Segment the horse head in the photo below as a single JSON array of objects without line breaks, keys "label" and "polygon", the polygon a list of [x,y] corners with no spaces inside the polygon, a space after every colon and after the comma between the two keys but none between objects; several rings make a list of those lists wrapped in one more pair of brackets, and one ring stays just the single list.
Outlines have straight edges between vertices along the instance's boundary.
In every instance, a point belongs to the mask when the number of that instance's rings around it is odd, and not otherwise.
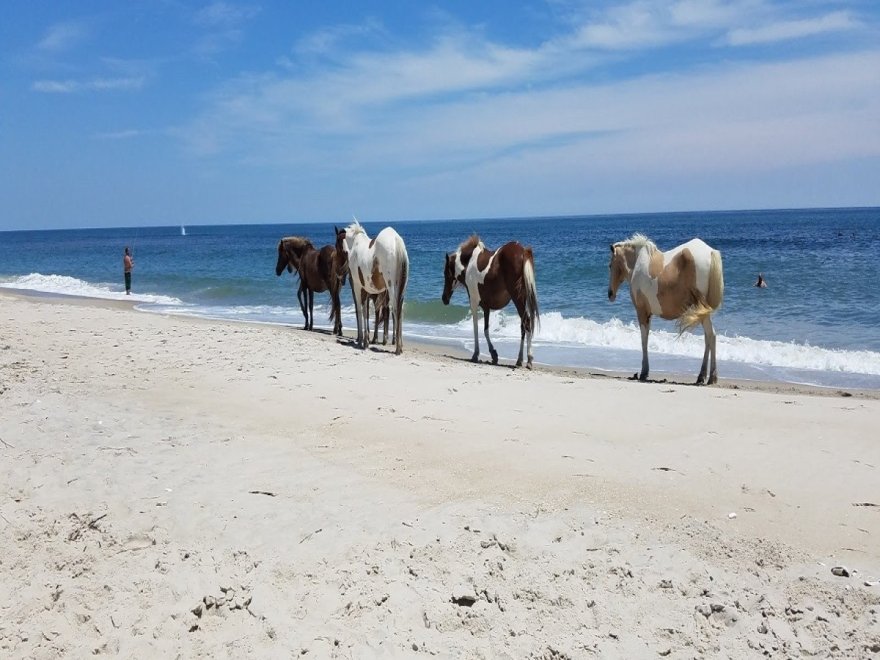
[{"label": "horse head", "polygon": [[611,255],[609,266],[609,282],[607,294],[609,301],[614,302],[619,288],[623,281],[627,279],[630,271],[627,261],[626,250],[627,248],[624,243],[616,243],[610,245]]},{"label": "horse head", "polygon": [[335,239],[334,268],[337,278],[341,279],[343,285],[348,272],[348,258],[346,240],[347,234],[345,228],[339,229],[334,224]]},{"label": "horse head", "polygon": [[293,268],[285,243],[285,239],[280,239],[278,246],[278,259],[276,265],[276,276],[280,276],[285,268],[286,267],[289,272],[293,273]]},{"label": "horse head", "polygon": [[445,254],[444,279],[444,286],[442,294],[442,301],[444,305],[448,305],[450,301],[453,292],[459,282],[455,272],[456,267],[455,265],[457,253]]}]

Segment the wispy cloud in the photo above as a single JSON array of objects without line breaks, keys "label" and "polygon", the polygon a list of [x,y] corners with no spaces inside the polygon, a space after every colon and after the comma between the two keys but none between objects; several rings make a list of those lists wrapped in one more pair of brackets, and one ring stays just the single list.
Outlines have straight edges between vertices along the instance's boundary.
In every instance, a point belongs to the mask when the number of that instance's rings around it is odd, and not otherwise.
[{"label": "wispy cloud", "polygon": [[637,0],[596,10],[574,12],[569,18],[574,30],[561,40],[570,47],[604,51],[641,50],[678,42],[708,34],[720,29],[728,29],[760,11],[762,4],[759,0],[733,0],[725,3],[720,0]]},{"label": "wispy cloud", "polygon": [[87,80],[74,80],[70,79],[61,81],[55,80],[39,80],[34,82],[30,88],[34,91],[44,93],[65,94],[92,91],[128,91],[141,89],[145,83],[145,77],[124,77],[122,78],[95,78]]},{"label": "wispy cloud", "polygon": [[861,23],[852,17],[849,12],[839,11],[815,18],[795,20],[781,21],[754,28],[739,28],[730,31],[726,40],[730,45],[737,46],[769,43],[802,38],[833,32],[845,31],[861,27]]},{"label": "wispy cloud", "polygon": [[295,46],[295,51],[301,54],[327,54],[335,52],[340,45],[344,45],[351,39],[361,40],[365,37],[385,33],[382,23],[374,19],[369,19],[361,24],[348,24],[338,25],[321,29],[300,39]]},{"label": "wispy cloud", "polygon": [[48,28],[44,36],[37,44],[37,49],[41,51],[48,52],[57,53],[69,50],[86,39],[89,33],[87,26],[84,22],[74,21],[56,23]]},{"label": "wispy cloud", "polygon": [[253,5],[247,5],[235,4],[219,1],[206,6],[196,12],[194,19],[197,24],[212,28],[238,25],[254,17],[260,12],[260,7]]},{"label": "wispy cloud", "polygon": [[[572,209],[585,208],[574,190],[590,190],[608,200],[610,190],[632,190],[622,182],[639,180],[654,186],[653,199],[663,199],[665,184],[731,177],[880,156],[880,49],[795,58],[781,52],[774,62],[736,61],[741,50],[719,42],[723,35],[781,11],[756,0],[737,2],[634,2],[622,6],[622,12],[583,17],[566,32],[529,47],[502,43],[465,28],[447,28],[422,44],[402,48],[383,36],[379,44],[345,37],[383,29],[369,24],[324,30],[298,42],[287,65],[230,80],[208,98],[204,112],[177,132],[193,154],[220,163],[227,159],[286,172],[301,171],[306,181],[335,180],[342,174],[408,203],[435,198],[439,188],[460,199],[505,199],[522,210],[538,188],[553,199],[570,198]],[[702,47],[720,49],[725,57],[650,73],[609,76],[603,64],[625,62],[627,55],[698,39]],[[637,25],[646,41],[637,43],[628,36],[584,30],[591,25]]]},{"label": "wispy cloud", "polygon": [[97,133],[93,136],[95,139],[106,140],[122,140],[135,138],[143,135],[145,132],[137,129],[128,129],[124,130]]},{"label": "wispy cloud", "polygon": [[208,31],[194,42],[193,51],[198,57],[209,59],[239,44],[244,36],[243,25],[260,13],[260,8],[255,5],[240,5],[219,1],[206,6],[196,12],[193,18],[195,24]]}]

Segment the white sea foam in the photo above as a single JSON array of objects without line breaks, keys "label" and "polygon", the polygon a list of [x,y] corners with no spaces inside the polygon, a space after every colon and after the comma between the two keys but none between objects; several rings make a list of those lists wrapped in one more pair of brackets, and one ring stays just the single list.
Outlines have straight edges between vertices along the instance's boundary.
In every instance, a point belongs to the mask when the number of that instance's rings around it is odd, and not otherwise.
[{"label": "white sea foam", "polygon": [[[880,352],[833,349],[792,342],[761,340],[747,337],[718,335],[718,360],[750,367],[737,373],[758,377],[761,372],[774,378],[799,382],[814,382],[803,372],[819,372],[880,376]],[[584,318],[566,318],[556,311],[541,315],[541,326],[533,341],[536,360],[551,363],[593,364],[600,368],[628,368],[640,359],[640,331],[635,323],[625,323],[616,318],[602,323]],[[151,311],[301,326],[303,319],[299,307],[263,306],[228,306],[153,305]],[[674,369],[701,360],[704,346],[702,333],[686,333],[679,336],[671,324],[657,323],[649,335],[649,351],[653,357],[652,365]],[[429,323],[405,317],[404,330],[406,335],[417,339],[458,345],[472,350],[473,326],[470,316],[456,324]],[[512,356],[511,349],[518,346],[520,335],[519,317],[514,313],[493,311],[490,320],[490,332],[494,343]],[[329,305],[315,304],[315,328],[329,329]],[[345,305],[342,310],[344,328],[351,330],[355,324],[353,305]],[[481,346],[485,350],[481,320],[479,325]]]},{"label": "white sea foam", "polygon": [[151,294],[135,293],[127,296],[123,291],[114,289],[113,285],[102,283],[92,283],[68,276],[58,275],[45,275],[38,273],[17,277],[1,282],[0,287],[15,289],[92,298],[128,301],[169,305],[175,305],[181,303],[179,299],[168,296]]},{"label": "white sea foam", "polygon": [[[717,343],[718,359],[748,364],[796,369],[880,375],[880,352],[831,349],[798,343],[754,339],[747,337],[718,335]],[[624,323],[617,319],[602,323],[583,318],[564,318],[559,312],[549,312],[541,316],[541,327],[535,336],[534,345],[560,345],[631,350],[640,350],[641,342],[639,329],[635,323]],[[703,334],[687,333],[679,336],[677,332],[653,327],[649,336],[649,352],[663,355],[702,358],[704,343]],[[490,336],[519,341],[520,331],[518,316],[505,313],[493,313],[490,319]],[[469,318],[457,324],[458,330],[467,331],[472,337],[472,322]]]}]

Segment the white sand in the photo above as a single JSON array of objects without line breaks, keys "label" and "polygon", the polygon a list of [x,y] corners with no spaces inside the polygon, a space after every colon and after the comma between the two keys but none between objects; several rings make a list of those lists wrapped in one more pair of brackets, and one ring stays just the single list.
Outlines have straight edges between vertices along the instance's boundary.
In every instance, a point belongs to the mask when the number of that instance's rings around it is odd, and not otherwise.
[{"label": "white sand", "polygon": [[[403,356],[354,348],[303,330],[160,317],[114,306],[0,295],[0,656],[47,658],[105,653],[127,657],[418,657],[719,657],[790,656],[871,657],[880,651],[880,586],[864,585],[880,578],[880,508],[852,504],[880,501],[880,400],[869,398],[646,383],[472,364],[408,347]],[[850,578],[831,575],[837,565],[848,567]]]}]

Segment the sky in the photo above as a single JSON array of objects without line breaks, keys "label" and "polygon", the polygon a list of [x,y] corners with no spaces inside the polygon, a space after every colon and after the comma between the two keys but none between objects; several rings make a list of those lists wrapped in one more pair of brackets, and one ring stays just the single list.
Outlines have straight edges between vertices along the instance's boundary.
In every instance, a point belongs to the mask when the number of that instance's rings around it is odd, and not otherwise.
[{"label": "sky", "polygon": [[628,1],[562,0],[413,2],[409,0],[212,2],[183,0],[7,0],[0,5],[0,230],[153,225],[347,221],[354,215],[364,221],[514,217],[768,208],[880,206],[880,4],[874,0],[636,0]]}]

